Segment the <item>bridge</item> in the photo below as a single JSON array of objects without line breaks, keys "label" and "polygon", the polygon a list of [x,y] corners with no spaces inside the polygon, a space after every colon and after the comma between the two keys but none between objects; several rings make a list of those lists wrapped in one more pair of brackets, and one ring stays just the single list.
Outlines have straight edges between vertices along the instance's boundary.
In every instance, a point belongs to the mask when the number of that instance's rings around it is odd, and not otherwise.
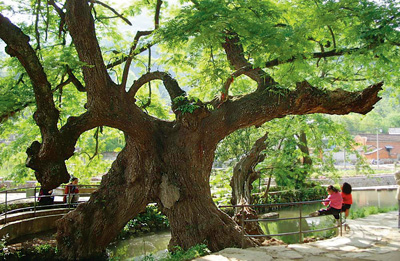
[{"label": "bridge", "polygon": [[[22,236],[37,233],[55,228],[55,221],[74,209],[79,204],[88,200],[91,194],[97,189],[98,185],[79,185],[79,201],[72,203],[67,203],[63,202],[64,196],[72,196],[70,195],[64,195],[65,186],[54,189],[52,195],[39,196],[40,187],[10,189],[0,192],[0,208],[2,213],[0,215],[0,239],[5,238],[10,241]],[[41,204],[40,200],[44,198],[50,198],[51,196],[54,200],[52,204]]]}]

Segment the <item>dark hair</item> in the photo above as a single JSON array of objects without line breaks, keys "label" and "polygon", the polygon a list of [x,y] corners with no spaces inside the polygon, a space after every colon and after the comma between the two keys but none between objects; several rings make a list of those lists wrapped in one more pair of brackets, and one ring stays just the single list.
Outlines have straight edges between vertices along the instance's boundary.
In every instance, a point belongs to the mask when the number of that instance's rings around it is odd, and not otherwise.
[{"label": "dark hair", "polygon": [[72,177],[74,178],[71,178],[70,182],[72,182],[76,180],[78,180],[78,178],[76,177]]},{"label": "dark hair", "polygon": [[332,191],[336,193],[340,191],[335,187],[333,185],[329,185],[327,188],[327,189]]},{"label": "dark hair", "polygon": [[352,190],[352,187],[349,183],[345,182],[344,182],[342,187],[342,191],[346,194],[351,194]]}]

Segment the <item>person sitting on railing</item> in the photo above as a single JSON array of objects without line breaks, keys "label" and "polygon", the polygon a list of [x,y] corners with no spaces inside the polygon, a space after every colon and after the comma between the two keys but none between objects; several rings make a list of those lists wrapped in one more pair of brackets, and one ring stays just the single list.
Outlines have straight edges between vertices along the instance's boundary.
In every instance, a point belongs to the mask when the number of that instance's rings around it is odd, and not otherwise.
[{"label": "person sitting on railing", "polygon": [[338,189],[333,186],[334,185],[330,185],[327,187],[327,191],[329,195],[322,203],[326,206],[329,206],[325,209],[321,209],[317,211],[310,214],[310,216],[316,217],[314,216],[328,215],[332,214],[334,216],[336,220],[339,220],[339,216],[342,208],[343,199]]},{"label": "person sitting on railing", "polygon": [[74,177],[72,177],[70,182],[71,183],[67,184],[64,190],[64,195],[63,202],[66,203],[74,203],[78,202],[79,198],[79,189],[77,186],[78,182],[78,178]]},{"label": "person sitting on railing", "polygon": [[39,205],[50,205],[54,203],[54,196],[52,196],[52,194],[53,190],[49,190],[41,187],[39,191],[39,198],[38,196]]},{"label": "person sitting on railing", "polygon": [[351,191],[352,193],[352,187],[349,183],[345,182],[344,182],[341,189],[343,189],[342,190],[341,194],[343,199],[342,212],[345,212],[345,217],[347,218],[349,215],[349,210],[352,204],[352,196]]}]

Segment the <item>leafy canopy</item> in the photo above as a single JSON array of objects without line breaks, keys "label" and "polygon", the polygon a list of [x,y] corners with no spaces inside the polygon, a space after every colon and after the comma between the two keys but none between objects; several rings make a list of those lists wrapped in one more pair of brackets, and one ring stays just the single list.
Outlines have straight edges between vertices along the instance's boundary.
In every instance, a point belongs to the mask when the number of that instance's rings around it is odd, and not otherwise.
[{"label": "leafy canopy", "polygon": [[[280,85],[273,90],[284,95],[287,89],[294,89],[295,83],[305,80],[322,89],[342,88],[348,90],[359,90],[373,83],[384,81],[386,90],[396,95],[398,91],[400,58],[399,51],[400,27],[399,2],[390,0],[377,2],[364,0],[319,0],[313,1],[293,0],[279,1],[257,0],[211,0],[183,1],[163,1],[160,28],[142,39],[137,46],[142,47],[152,44],[150,60],[148,51],[133,58],[127,86],[147,71],[164,70],[173,74],[180,84],[191,96],[204,100],[210,100],[220,95],[225,82],[235,70],[228,62],[221,44],[234,33],[238,36],[246,58],[256,67],[264,68]],[[30,36],[30,43],[35,49],[53,90],[55,104],[60,112],[59,127],[64,126],[69,116],[77,116],[85,112],[86,93],[78,90],[72,83],[60,86],[68,77],[71,70],[80,82],[84,82],[81,68],[86,65],[79,61],[73,43],[54,8],[41,1],[17,1],[5,1],[0,6],[0,12],[8,17],[26,34]],[[8,145],[2,144],[1,166],[17,162],[18,167],[23,170],[24,156],[22,148],[26,148],[32,140],[39,139],[39,132],[31,118],[35,108],[32,85],[23,68],[16,59],[0,52],[0,114],[2,122],[0,128],[1,138],[6,140],[16,133],[16,140]],[[95,19],[97,35],[106,64],[110,65],[127,56],[137,30],[148,30],[154,27],[151,17],[146,24],[134,19],[137,24],[132,27],[103,5],[94,5],[92,12]],[[165,120],[175,120],[169,109],[171,102],[166,96],[165,90],[159,83],[141,89],[136,96],[136,102],[146,113]],[[104,1],[125,18],[153,16],[156,1],[139,0],[120,3],[116,1]],[[84,134],[79,141],[80,155],[87,155],[73,166],[89,163],[96,149],[95,134],[97,129]],[[119,150],[124,142],[113,143],[124,139],[120,132],[104,128],[99,152],[106,150]],[[229,90],[229,95],[243,95],[255,90],[256,84],[244,76],[236,77]],[[121,83],[124,63],[109,67],[108,72],[116,83]],[[327,54],[331,52],[339,54],[312,59],[314,54]],[[55,1],[56,5],[63,10],[63,3]],[[12,120],[3,121],[12,115]],[[192,107],[183,109],[190,111]]]}]

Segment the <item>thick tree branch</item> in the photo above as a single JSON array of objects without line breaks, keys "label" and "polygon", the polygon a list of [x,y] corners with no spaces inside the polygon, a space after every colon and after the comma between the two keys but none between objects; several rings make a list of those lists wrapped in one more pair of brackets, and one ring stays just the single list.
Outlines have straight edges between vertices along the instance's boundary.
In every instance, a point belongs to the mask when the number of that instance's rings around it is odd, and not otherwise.
[{"label": "thick tree branch", "polygon": [[11,57],[16,57],[25,69],[31,79],[35,95],[37,107],[34,117],[44,136],[43,139],[50,138],[49,135],[57,135],[58,131],[57,126],[58,117],[59,113],[54,104],[50,83],[48,82],[47,77],[34,50],[29,43],[29,37],[24,34],[20,29],[13,24],[6,18],[0,14],[0,38],[7,44],[6,51]]},{"label": "thick tree branch", "polygon": [[[127,56],[126,61],[123,72],[121,84],[122,89],[125,89],[129,71],[130,66],[135,53],[137,53],[138,51],[137,49],[136,51],[137,45],[141,37],[149,35],[154,32],[152,31],[138,31],[135,36],[133,44],[130,49],[129,55]],[[159,19],[162,2],[162,0],[157,0],[155,13],[154,22],[154,28],[155,30],[159,28]],[[147,46],[146,50],[147,49],[151,47],[152,46]],[[139,53],[140,52],[142,51],[139,49]]]},{"label": "thick tree branch", "polygon": [[58,90],[62,88],[68,84],[71,83],[73,83],[78,91],[82,92],[86,92],[86,90],[84,86],[82,84],[76,77],[73,73],[71,69],[67,66],[67,70],[66,72],[69,76],[67,80],[63,81],[59,84],[52,90],[53,93]]},{"label": "thick tree branch", "polygon": [[[233,67],[237,70],[243,70],[245,74],[259,84],[261,84],[262,80],[262,74],[260,68],[253,69],[253,66],[245,59],[244,54],[244,50],[240,42],[238,35],[234,33],[229,33],[225,39],[225,41],[222,45],[225,51],[228,60]],[[246,71],[243,69],[246,68]]]},{"label": "thick tree branch", "polygon": [[[303,56],[303,59],[311,59],[309,58],[316,59],[325,58],[339,56],[352,53],[360,50],[360,48],[350,48],[352,49],[347,49],[339,50],[335,49],[330,51],[324,52],[313,53],[309,56]],[[297,59],[299,59],[297,57],[293,57],[286,60],[280,60],[277,58],[273,60],[269,61],[265,63],[265,68],[270,68],[278,65],[292,62]]]},{"label": "thick tree branch", "polygon": [[106,70],[101,51],[95,32],[94,21],[90,11],[90,7],[86,0],[78,0],[74,1],[67,1],[66,6],[66,20],[71,36],[73,39],[80,61],[87,65],[82,68],[88,96],[88,108],[97,103],[99,107],[102,99],[107,99],[110,95],[111,90],[110,85],[112,81]]},{"label": "thick tree branch", "polygon": [[135,36],[133,44],[130,49],[129,55],[127,57],[123,72],[121,84],[122,89],[125,89],[131,63],[134,56],[135,50],[137,46],[139,39],[144,36],[150,35],[153,31],[138,31]]},{"label": "thick tree branch", "polygon": [[179,86],[175,79],[172,78],[169,74],[165,72],[156,71],[154,72],[150,72],[145,74],[141,76],[138,80],[134,81],[131,87],[128,92],[128,94],[129,98],[133,100],[138,90],[145,84],[153,80],[162,80],[164,85],[168,92],[172,100],[177,97],[180,96],[185,95],[185,93]]},{"label": "thick tree branch", "polygon": [[230,183],[231,188],[232,186],[232,194],[231,203],[232,205],[243,204],[251,204],[251,194],[252,184],[260,175],[254,170],[258,163],[262,162],[265,158],[265,156],[262,152],[266,149],[267,145],[266,141],[268,138],[269,133],[267,132],[255,142],[249,152],[241,158],[234,168],[232,177]]},{"label": "thick tree branch", "polygon": [[[227,55],[228,62],[238,71],[238,74],[244,74],[252,79],[257,82],[258,86],[258,90],[263,89],[268,86],[276,84],[276,82],[265,72],[259,68],[253,68],[253,65],[249,62],[247,60],[244,56],[244,50],[240,42],[239,36],[235,33],[228,33],[227,38],[226,36],[225,41],[222,45]],[[228,79],[224,87],[224,91],[228,91],[230,84]],[[224,94],[227,95],[227,93]]]},{"label": "thick tree branch", "polygon": [[205,119],[204,126],[207,128],[203,131],[209,131],[213,133],[215,138],[219,140],[239,128],[243,128],[251,126],[258,126],[272,119],[284,117],[288,115],[302,115],[316,113],[336,114],[341,115],[347,114],[351,112],[365,114],[372,110],[375,103],[379,101],[378,92],[382,89],[383,83],[381,82],[370,86],[361,91],[351,92],[340,89],[329,91],[324,90],[311,86],[308,82],[297,83],[297,90],[282,89],[259,92],[255,92],[241,97],[231,99],[222,104],[217,110],[213,111],[212,116]]},{"label": "thick tree branch", "polygon": [[154,28],[157,29],[159,28],[159,23],[160,25],[159,21],[161,6],[163,2],[162,0],[157,0],[155,13],[154,22]]},{"label": "thick tree branch", "polygon": [[72,69],[67,66],[67,72],[69,76],[70,81],[75,85],[76,89],[80,92],[86,92],[86,89],[84,85],[83,87],[83,84],[78,80],[74,74],[73,75]]}]

